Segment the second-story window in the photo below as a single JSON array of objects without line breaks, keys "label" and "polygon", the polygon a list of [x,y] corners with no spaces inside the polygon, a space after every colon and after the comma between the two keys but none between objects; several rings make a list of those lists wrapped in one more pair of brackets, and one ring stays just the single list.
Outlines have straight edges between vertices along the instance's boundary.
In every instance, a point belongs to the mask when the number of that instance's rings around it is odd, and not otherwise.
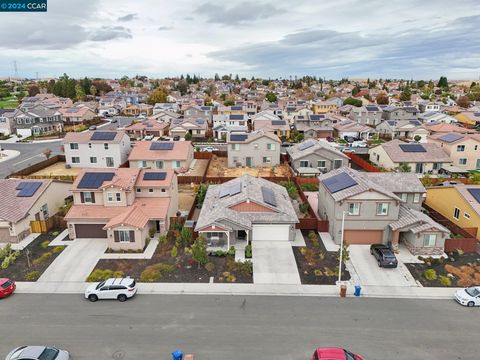
[{"label": "second-story window", "polygon": [[464,152],[465,150],[465,145],[457,145],[457,152]]},{"label": "second-story window", "polygon": [[240,149],[240,144],[231,144],[231,149],[235,151],[239,151]]},{"label": "second-story window", "polygon": [[275,145],[274,143],[271,143],[267,144],[267,150],[275,150]]},{"label": "second-story window", "polygon": [[377,209],[376,214],[380,216],[384,216],[388,215],[389,204],[387,203],[377,203]]},{"label": "second-story window", "polygon": [[109,149],[109,144],[108,143],[104,143],[104,149],[107,150]]},{"label": "second-story window", "polygon": [[416,203],[420,202],[420,193],[416,193],[414,194],[414,198],[413,202]]},{"label": "second-story window", "polygon": [[348,215],[359,215],[360,207],[360,203],[349,203],[348,206]]},{"label": "second-story window", "polygon": [[78,150],[79,146],[78,143],[70,143],[70,149],[73,150]]}]

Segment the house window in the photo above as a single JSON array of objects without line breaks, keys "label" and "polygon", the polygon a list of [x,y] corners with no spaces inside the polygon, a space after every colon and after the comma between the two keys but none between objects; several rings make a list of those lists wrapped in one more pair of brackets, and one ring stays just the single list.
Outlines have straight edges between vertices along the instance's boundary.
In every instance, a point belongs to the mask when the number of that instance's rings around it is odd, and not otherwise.
[{"label": "house window", "polygon": [[141,188],[137,188],[136,191],[137,193],[141,193],[142,189],[141,191]]},{"label": "house window", "polygon": [[116,195],[116,201],[119,202],[121,201],[121,194],[119,193],[114,194]]},{"label": "house window", "polygon": [[109,144],[108,143],[104,143],[104,149],[107,150],[109,149]]},{"label": "house window", "polygon": [[349,203],[348,206],[348,215],[359,215],[360,205],[360,203]]},{"label": "house window", "polygon": [[119,242],[130,242],[130,231],[124,230],[119,230],[118,232],[118,236]]},{"label": "house window", "polygon": [[309,167],[309,161],[307,160],[301,160],[300,163],[300,167]]},{"label": "house window", "polygon": [[425,234],[424,237],[423,242],[423,246],[427,247],[431,247],[435,246],[436,240],[437,235],[435,234]]},{"label": "house window", "polygon": [[421,173],[419,174],[423,173],[424,165],[423,163],[416,163],[415,172],[417,173]]},{"label": "house window", "polygon": [[146,168],[147,166],[147,161],[138,161],[138,167],[141,168]]},{"label": "house window", "polygon": [[164,188],[162,188],[161,191],[163,193],[167,190]]},{"label": "house window", "polygon": [[322,168],[326,167],[326,161],[322,160],[318,160],[317,163],[317,167]]},{"label": "house window", "polygon": [[478,149],[478,145],[475,145],[474,148],[474,150],[477,150]]},{"label": "house window", "polygon": [[154,189],[153,191],[153,188],[149,188],[149,193],[153,193]]},{"label": "house window", "polygon": [[175,169],[180,168],[181,166],[181,162],[179,161],[172,161],[172,168]]},{"label": "house window", "polygon": [[113,157],[107,157],[105,158],[106,162],[106,166],[109,167],[114,167],[114,161]]},{"label": "house window", "polygon": [[439,170],[441,168],[442,164],[443,163],[433,163],[433,170]]},{"label": "house window", "polygon": [[271,163],[271,157],[263,157],[263,163]]},{"label": "house window", "polygon": [[343,163],[343,160],[339,159],[335,159],[337,160],[334,160],[334,169],[338,169],[338,168],[342,167]]},{"label": "house window", "polygon": [[240,144],[231,144],[231,149],[234,151],[239,151],[240,149]]},{"label": "house window", "polygon": [[420,193],[416,193],[414,194],[414,198],[413,202],[415,203],[419,203],[420,201]]},{"label": "house window", "polygon": [[90,157],[90,163],[93,163],[91,164],[96,163],[97,163],[97,158],[95,157]]},{"label": "house window", "polygon": [[387,203],[377,203],[377,210],[376,214],[379,216],[384,216],[388,215],[389,204]]},{"label": "house window", "polygon": [[113,193],[107,193],[107,201],[109,202],[113,202],[113,195],[114,197]]},{"label": "house window", "polygon": [[467,163],[467,158],[460,158],[459,161],[459,165],[466,165]]},{"label": "house window", "polygon": [[163,161],[155,161],[155,167],[158,169],[163,169]]},{"label": "house window", "polygon": [[457,152],[464,152],[465,150],[465,145],[457,145]]},{"label": "house window", "polygon": [[275,145],[274,143],[271,143],[267,144],[267,150],[275,150]]},{"label": "house window", "polygon": [[70,143],[70,149],[73,150],[78,150],[79,146],[78,147],[78,143]]},{"label": "house window", "polygon": [[94,203],[94,193],[92,192],[82,192],[83,196],[83,203]]},{"label": "house window", "polygon": [[464,215],[464,216],[466,219],[470,219],[470,215],[469,214],[465,212]]},{"label": "house window", "polygon": [[92,148],[92,144],[90,143],[88,143],[88,147],[91,148]]},{"label": "house window", "polygon": [[453,215],[454,219],[459,220],[460,213],[460,209],[459,209],[455,207],[454,210]]},{"label": "house window", "polygon": [[406,193],[402,193],[401,196],[401,200],[405,202],[407,202],[408,194]]},{"label": "house window", "polygon": [[80,158],[78,157],[73,157],[72,156],[71,161],[73,164],[77,164],[80,163]]}]

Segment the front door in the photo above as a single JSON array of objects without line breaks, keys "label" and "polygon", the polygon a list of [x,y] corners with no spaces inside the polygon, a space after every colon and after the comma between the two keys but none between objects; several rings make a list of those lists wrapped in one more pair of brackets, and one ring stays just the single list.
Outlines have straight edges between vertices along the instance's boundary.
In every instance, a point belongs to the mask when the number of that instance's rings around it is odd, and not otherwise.
[{"label": "front door", "polygon": [[251,157],[246,157],[246,166],[249,167],[253,167],[253,158]]},{"label": "front door", "polygon": [[240,240],[246,240],[246,237],[247,235],[245,230],[238,230],[237,233],[237,239]]},{"label": "front door", "polygon": [[156,227],[156,232],[159,233],[160,231],[160,221],[157,220],[155,223]]}]

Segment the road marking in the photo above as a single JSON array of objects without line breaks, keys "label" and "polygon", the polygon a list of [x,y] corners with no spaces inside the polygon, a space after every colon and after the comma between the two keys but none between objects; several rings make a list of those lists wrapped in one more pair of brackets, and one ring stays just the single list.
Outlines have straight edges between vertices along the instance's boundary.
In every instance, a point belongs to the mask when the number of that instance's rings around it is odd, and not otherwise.
[{"label": "road marking", "polygon": [[36,155],[31,157],[15,163],[12,165],[16,165],[26,161],[28,161],[36,157],[41,156],[42,156],[42,154],[38,154]]}]

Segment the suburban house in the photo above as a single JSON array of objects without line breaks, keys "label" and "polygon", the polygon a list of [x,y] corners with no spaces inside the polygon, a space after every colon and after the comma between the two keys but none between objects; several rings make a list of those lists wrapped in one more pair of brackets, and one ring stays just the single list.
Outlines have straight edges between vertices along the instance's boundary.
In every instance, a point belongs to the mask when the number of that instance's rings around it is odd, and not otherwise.
[{"label": "suburban house", "polygon": [[458,226],[467,230],[480,240],[480,185],[467,185],[460,183],[449,182],[440,186],[434,186],[427,188],[425,204],[445,217]]},{"label": "suburban house", "polygon": [[271,112],[262,111],[251,118],[252,124],[254,130],[261,130],[268,131],[272,132],[279,137],[290,137],[290,126],[288,122],[279,118]]},{"label": "suburban house", "polygon": [[302,116],[307,116],[307,115],[312,113],[312,111],[308,107],[304,105],[299,105],[301,106],[287,106],[284,108],[283,115],[283,119],[285,119],[288,123],[289,124],[293,124],[294,122],[295,117]]},{"label": "suburban house", "polygon": [[434,102],[426,101],[422,101],[424,102],[419,102],[418,106],[420,111],[423,113],[434,112],[440,112],[441,108],[442,105],[443,107],[443,103]]},{"label": "suburban house", "polygon": [[246,114],[225,114],[221,115],[213,115],[213,133],[215,138],[220,139],[225,138],[229,132],[248,132],[248,118]]},{"label": "suburban house", "polygon": [[150,120],[154,120],[160,122],[164,122],[169,124],[178,119],[182,117],[181,116],[180,114],[169,111],[160,111],[147,118]]},{"label": "suburban house", "polygon": [[217,113],[221,115],[225,115],[236,114],[241,115],[246,113],[246,112],[243,105],[232,105],[230,106],[219,106],[217,110]]},{"label": "suburban house", "polygon": [[376,130],[380,135],[385,136],[392,139],[405,138],[414,139],[416,135],[420,136],[420,141],[425,143],[426,138],[429,133],[427,129],[422,125],[421,121],[417,120],[387,120],[382,122],[376,126]]},{"label": "suburban house", "polygon": [[437,112],[426,112],[428,113],[423,113],[417,118],[420,120],[425,124],[435,124],[442,123],[453,124],[457,123],[457,120],[453,117],[446,114],[441,113]]},{"label": "suburban house", "polygon": [[420,111],[415,107],[411,106],[405,107],[387,106],[382,108],[382,118],[385,120],[416,120],[418,116]]},{"label": "suburban house", "polygon": [[375,134],[375,130],[368,126],[360,124],[352,120],[343,120],[333,125],[334,131],[335,136],[343,139],[346,137],[350,137],[358,139],[366,140],[371,139],[374,134]]},{"label": "suburban house", "polygon": [[177,177],[173,170],[153,170],[133,168],[122,168],[118,169],[97,169],[85,170],[80,173],[73,184],[72,191],[75,202],[65,217],[70,239],[83,238],[92,238],[107,239],[108,248],[115,250],[142,250],[146,245],[146,240],[149,236],[150,229],[155,229],[157,234],[164,234],[168,231],[170,223],[170,217],[175,216],[178,206],[178,192]]},{"label": "suburban house", "polygon": [[476,170],[480,169],[480,134],[470,134],[448,133],[446,134],[439,134],[433,135],[428,138],[428,142],[440,146],[449,156],[454,166],[464,170]]},{"label": "suburban house", "polygon": [[375,127],[382,121],[382,110],[379,106],[375,105],[368,105],[360,107],[352,107],[349,116],[350,118],[358,123],[363,125],[367,125]]},{"label": "suburban house", "polygon": [[175,102],[171,103],[156,103],[153,108],[153,115],[157,114],[157,113],[165,111],[172,112],[177,112],[180,110],[180,106],[176,103]]},{"label": "suburban house", "polygon": [[[318,207],[318,215],[329,222],[329,232],[335,242],[339,245],[342,235],[342,218],[345,213],[343,239],[348,244],[392,244],[394,249],[398,249],[399,243],[403,243],[413,254],[420,255],[443,254],[445,240],[450,234],[449,230],[434,221],[419,210],[425,190],[419,179],[413,174],[371,173],[360,172],[344,167],[320,176]],[[416,206],[410,206],[417,200]]]},{"label": "suburban house", "polygon": [[317,101],[312,104],[312,110],[314,114],[318,114],[335,113],[338,108],[338,102],[334,100],[327,100],[323,101]]},{"label": "suburban house", "polygon": [[340,151],[331,146],[328,142],[309,139],[286,149],[290,164],[294,170],[299,175],[314,175],[327,172],[344,166],[348,166],[350,158]]},{"label": "suburban house", "polygon": [[173,120],[170,126],[169,130],[169,134],[171,137],[178,136],[183,139],[187,133],[191,134],[192,138],[206,138],[206,133],[208,129],[208,124],[206,120],[202,118],[197,118],[195,119],[181,119]]},{"label": "suburban house", "polygon": [[280,164],[280,141],[278,137],[272,133],[261,130],[249,133],[230,133],[227,138],[228,163],[228,167],[250,167],[273,166]]},{"label": "suburban house", "polygon": [[465,111],[454,116],[456,120],[464,125],[469,126],[475,126],[480,123],[480,112]]},{"label": "suburban house", "polygon": [[438,134],[442,133],[444,134],[453,132],[454,133],[461,133],[465,134],[469,133],[473,134],[478,132],[474,129],[470,129],[454,125],[455,124],[443,123],[437,123],[433,124],[424,124],[425,128],[428,130],[430,135]]},{"label": "suburban house", "polygon": [[131,152],[128,159],[131,168],[171,169],[176,170],[180,172],[184,172],[188,170],[193,159],[193,147],[190,141],[140,141],[136,143]]},{"label": "suburban house", "polygon": [[160,137],[168,134],[169,122],[160,122],[156,120],[150,119],[146,119],[145,121],[139,122],[134,123],[125,128],[126,133],[132,138],[139,140],[143,138],[148,135],[156,137]]},{"label": "suburban house", "polygon": [[379,166],[388,170],[393,170],[406,163],[412,172],[419,174],[434,173],[438,173],[442,166],[451,163],[450,157],[439,145],[431,143],[425,143],[421,144],[415,143],[406,143],[400,140],[397,139],[381,144],[369,149],[369,158],[371,162]]},{"label": "suburban house", "polygon": [[199,217],[196,224],[195,231],[206,238],[210,249],[229,249],[232,245],[239,249],[244,249],[247,244],[263,241],[292,241],[295,237],[295,224],[299,222],[297,216],[287,192],[284,187],[266,180],[248,175],[244,175],[219,185],[209,185]]},{"label": "suburban house", "polygon": [[13,133],[13,129],[14,115],[15,109],[0,109],[0,136],[7,136],[12,134]]},{"label": "suburban house", "polygon": [[36,136],[44,134],[50,134],[63,131],[63,122],[61,113],[57,110],[48,108],[40,105],[37,105],[27,110],[16,109],[13,115],[13,125],[16,131],[17,135],[20,135],[24,137]]},{"label": "suburban house", "polygon": [[137,116],[141,115],[145,116],[149,116],[153,115],[153,106],[148,104],[144,104],[143,103],[139,104],[131,104],[126,107],[123,111],[124,115],[129,116]]},{"label": "suburban house", "polygon": [[27,237],[31,232],[31,221],[45,221],[57,213],[59,209],[64,203],[66,198],[71,194],[70,191],[71,183],[49,180],[26,180],[10,178],[12,179],[0,179],[0,196],[2,200],[2,204],[0,207],[0,243],[17,243]]},{"label": "suburban house", "polygon": [[333,125],[334,121],[328,115],[322,114],[309,114],[305,116],[303,115],[296,116],[294,120],[295,129],[300,133],[304,135],[304,139],[311,139],[324,138],[333,136]]},{"label": "suburban house", "polygon": [[184,117],[187,118],[201,118],[208,121],[209,123],[210,121],[211,123],[213,110],[211,106],[201,106],[194,105],[186,107],[184,110],[183,108]]},{"label": "suburban house", "polygon": [[92,120],[96,117],[95,112],[88,107],[84,106],[80,107],[75,106],[68,108],[62,108],[58,109],[65,124],[77,124]]},{"label": "suburban house", "polygon": [[92,168],[117,168],[127,162],[129,154],[131,150],[131,145],[129,136],[123,131],[88,131],[86,132],[68,132],[63,140],[66,164],[71,167]]}]

